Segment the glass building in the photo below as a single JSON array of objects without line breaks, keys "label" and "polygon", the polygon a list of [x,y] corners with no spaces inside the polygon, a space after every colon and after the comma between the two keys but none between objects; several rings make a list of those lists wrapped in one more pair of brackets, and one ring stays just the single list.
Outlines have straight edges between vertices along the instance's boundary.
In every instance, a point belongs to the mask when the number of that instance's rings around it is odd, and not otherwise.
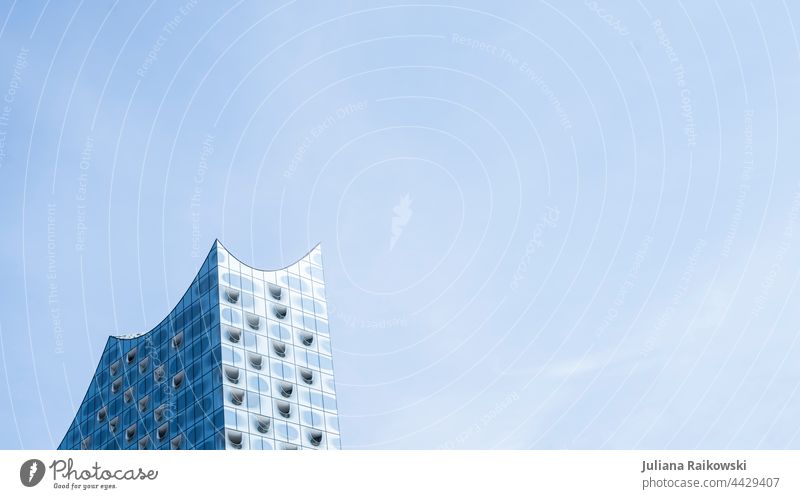
[{"label": "glass building", "polygon": [[58,449],[340,449],[340,437],[320,245],[294,264],[279,270],[257,270],[238,261],[217,240],[188,290],[170,314],[152,330],[142,334],[110,337],[78,412]]}]

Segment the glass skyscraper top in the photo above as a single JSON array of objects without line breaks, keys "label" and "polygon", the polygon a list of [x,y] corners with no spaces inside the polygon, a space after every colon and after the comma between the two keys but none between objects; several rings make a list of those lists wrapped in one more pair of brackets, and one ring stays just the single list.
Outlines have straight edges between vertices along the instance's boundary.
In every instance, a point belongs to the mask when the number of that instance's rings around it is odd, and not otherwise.
[{"label": "glass skyscraper top", "polygon": [[237,260],[217,240],[182,300],[158,326],[144,334],[109,337],[82,404],[58,449],[340,449],[340,437],[320,245],[290,267],[272,271],[254,269]]}]

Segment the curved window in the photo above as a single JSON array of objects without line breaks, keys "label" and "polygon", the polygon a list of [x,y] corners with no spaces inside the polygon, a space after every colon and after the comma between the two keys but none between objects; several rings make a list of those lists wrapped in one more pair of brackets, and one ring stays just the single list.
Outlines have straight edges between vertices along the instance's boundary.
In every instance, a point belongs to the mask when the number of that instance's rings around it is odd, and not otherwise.
[{"label": "curved window", "polygon": [[172,449],[173,450],[177,450],[181,448],[181,444],[183,444],[183,435],[179,435],[171,440],[169,445]]},{"label": "curved window", "polygon": [[276,300],[280,300],[282,295],[282,290],[280,286],[274,284],[268,283],[268,287],[270,295]]},{"label": "curved window", "polygon": [[130,364],[134,361],[136,357],[137,349],[135,346],[134,348],[130,350],[127,354],[126,359],[127,363]]},{"label": "curved window", "polygon": [[286,344],[280,341],[273,340],[272,342],[274,353],[280,357],[285,357],[286,353]]},{"label": "curved window", "polygon": [[252,329],[258,330],[260,327],[260,317],[257,315],[249,313],[245,313],[247,325],[248,324]]},{"label": "curved window", "polygon": [[314,377],[313,372],[313,371],[304,368],[300,368],[299,370],[302,378],[304,382],[310,385],[313,384]]},{"label": "curved window", "polygon": [[135,438],[136,432],[136,424],[133,424],[127,428],[125,434],[127,442],[128,441],[134,440],[132,439]]},{"label": "curved window", "polygon": [[146,412],[149,405],[150,397],[149,395],[145,395],[142,399],[140,399],[138,404],[140,413],[141,412]]},{"label": "curved window", "polygon": [[157,422],[163,421],[167,406],[165,403],[154,409],[153,416],[154,414],[154,420]]},{"label": "curved window", "polygon": [[285,418],[289,418],[291,415],[291,407],[289,403],[284,401],[277,401],[276,404],[279,414]]},{"label": "curved window", "polygon": [[238,368],[231,366],[223,366],[223,370],[226,378],[233,383],[238,384],[240,375]]},{"label": "curved window", "polygon": [[226,288],[224,293],[225,295],[226,300],[230,303],[235,304],[238,302],[240,296],[240,292],[237,290],[230,288]]},{"label": "curved window", "polygon": [[256,422],[257,430],[261,433],[268,433],[270,426],[271,421],[269,417],[263,416],[256,416]]},{"label": "curved window", "polygon": [[133,401],[134,395],[134,387],[130,387],[125,391],[124,395],[124,399],[125,403],[130,403]]},{"label": "curved window", "polygon": [[144,374],[148,368],[149,366],[150,361],[149,357],[146,357],[140,361],[139,364],[139,370],[140,374]]},{"label": "curved window", "polygon": [[273,306],[273,312],[275,316],[279,319],[283,319],[286,317],[287,313],[287,307],[283,305],[279,305],[277,304]]},{"label": "curved window", "polygon": [[158,440],[162,440],[168,435],[169,425],[168,423],[165,423],[158,428],[156,432]]},{"label": "curved window", "polygon": [[231,400],[233,404],[238,405],[242,405],[245,395],[245,391],[237,388],[231,388]]},{"label": "curved window", "polygon": [[228,339],[233,343],[238,343],[241,339],[241,332],[238,328],[234,328],[230,327],[226,329]]},{"label": "curved window", "polygon": [[184,371],[182,371],[177,374],[173,377],[172,384],[173,388],[178,388],[182,385],[185,376]]},{"label": "curved window", "polygon": [[300,338],[303,344],[307,346],[313,345],[312,344],[314,340],[314,336],[312,333],[304,332],[300,334]]},{"label": "curved window", "polygon": [[118,374],[120,362],[116,361],[110,365],[110,372],[111,376],[116,376],[117,372]]},{"label": "curved window", "polygon": [[318,446],[322,443],[323,436],[322,432],[318,430],[310,430],[308,433],[308,439],[310,444],[314,446]]},{"label": "curved window", "polygon": [[160,382],[164,380],[166,372],[165,371],[165,367],[162,365],[154,369],[154,374],[153,372],[155,382]]},{"label": "curved window", "polygon": [[139,450],[146,450],[149,446],[149,436],[145,435],[144,437],[139,440],[138,445]]},{"label": "curved window", "polygon": [[176,349],[179,349],[183,343],[184,336],[184,332],[180,330],[172,339],[172,347]]},{"label": "curved window", "polygon": [[123,381],[121,377],[113,381],[111,385],[111,389],[112,393],[118,393],[122,386]]},{"label": "curved window", "polygon": [[230,444],[235,448],[240,449],[242,446],[243,435],[241,431],[229,430],[227,432],[227,437]]},{"label": "curved window", "polygon": [[250,352],[248,354],[248,360],[250,364],[254,369],[261,370],[263,365],[263,359],[262,355]]},{"label": "curved window", "polygon": [[293,392],[293,386],[291,383],[285,382],[280,382],[279,384],[280,394],[287,398],[291,397],[291,396]]},{"label": "curved window", "polygon": [[116,433],[117,430],[119,425],[119,416],[115,417],[109,421],[109,431],[112,433]]},{"label": "curved window", "polygon": [[107,407],[104,406],[98,411],[97,416],[97,420],[98,422],[102,422],[106,420],[107,416]]},{"label": "curved window", "polygon": [[86,450],[91,448],[92,437],[91,436],[87,436],[81,443],[81,448],[82,450]]},{"label": "curved window", "polygon": [[177,450],[181,449],[182,441],[182,436],[183,435],[179,434],[171,440],[171,449],[173,450]]}]

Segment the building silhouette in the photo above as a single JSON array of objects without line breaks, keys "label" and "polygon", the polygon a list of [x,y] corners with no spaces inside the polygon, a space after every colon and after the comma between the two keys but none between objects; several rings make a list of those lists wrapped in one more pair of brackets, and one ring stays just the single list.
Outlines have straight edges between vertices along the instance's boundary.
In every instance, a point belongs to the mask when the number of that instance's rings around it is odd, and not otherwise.
[{"label": "building silhouette", "polygon": [[340,437],[320,245],[292,265],[278,270],[258,270],[241,263],[216,240],[196,277],[173,311],[153,329],[143,334],[110,337],[77,413],[58,449],[340,449]]}]

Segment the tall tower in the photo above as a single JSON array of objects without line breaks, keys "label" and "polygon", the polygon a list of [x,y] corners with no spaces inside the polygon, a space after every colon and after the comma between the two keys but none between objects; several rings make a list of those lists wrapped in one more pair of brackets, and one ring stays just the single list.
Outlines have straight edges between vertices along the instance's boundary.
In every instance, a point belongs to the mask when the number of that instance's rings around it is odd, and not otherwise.
[{"label": "tall tower", "polygon": [[58,449],[340,449],[340,437],[320,245],[292,265],[279,270],[258,270],[241,263],[216,240],[196,277],[173,311],[148,333],[110,337],[77,413]]}]

